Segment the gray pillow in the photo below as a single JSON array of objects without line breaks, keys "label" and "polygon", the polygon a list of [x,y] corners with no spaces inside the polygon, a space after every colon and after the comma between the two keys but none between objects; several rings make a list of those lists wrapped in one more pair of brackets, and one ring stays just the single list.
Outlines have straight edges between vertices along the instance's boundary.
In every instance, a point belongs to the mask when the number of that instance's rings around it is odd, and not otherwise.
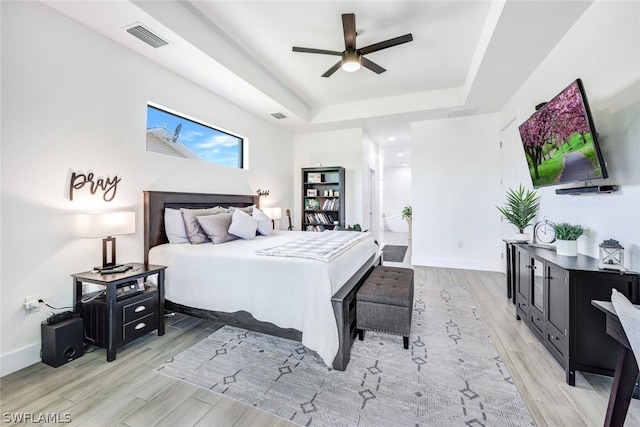
[{"label": "gray pillow", "polygon": [[250,205],[252,206],[244,207],[239,207],[231,206],[230,205],[229,210],[232,214],[235,210],[239,210],[243,212],[249,214],[247,215],[252,215],[253,210],[256,205]]},{"label": "gray pillow", "polygon": [[211,207],[213,208],[199,209],[192,209],[180,208],[184,221],[188,239],[191,244],[198,244],[211,241],[210,240],[207,235],[202,229],[197,219],[197,216],[204,216],[227,212],[227,209],[220,207]]},{"label": "gray pillow", "polygon": [[198,216],[196,218],[200,225],[211,241],[215,244],[219,244],[238,239],[236,235],[229,234],[228,230],[232,220],[232,213],[219,213],[214,215]]}]

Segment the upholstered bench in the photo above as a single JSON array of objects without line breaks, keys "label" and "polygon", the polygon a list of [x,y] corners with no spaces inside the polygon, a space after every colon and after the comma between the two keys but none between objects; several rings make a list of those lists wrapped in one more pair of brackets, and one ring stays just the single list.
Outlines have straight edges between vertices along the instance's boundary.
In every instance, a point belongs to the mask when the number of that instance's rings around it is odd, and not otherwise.
[{"label": "upholstered bench", "polygon": [[403,336],[404,349],[408,349],[413,304],[414,284],[414,273],[413,269],[382,266],[377,266],[372,272],[357,292],[356,297],[356,325],[360,341],[364,339],[364,330],[370,330],[394,334]]}]

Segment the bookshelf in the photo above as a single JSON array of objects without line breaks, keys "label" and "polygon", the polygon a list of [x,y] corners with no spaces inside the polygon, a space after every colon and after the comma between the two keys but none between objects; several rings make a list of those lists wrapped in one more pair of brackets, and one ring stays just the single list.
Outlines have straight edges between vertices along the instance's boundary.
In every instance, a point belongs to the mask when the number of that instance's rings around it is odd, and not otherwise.
[{"label": "bookshelf", "polygon": [[301,231],[318,231],[331,230],[338,226],[345,227],[344,193],[345,187],[345,169],[341,167],[316,167],[302,169],[302,210]]}]

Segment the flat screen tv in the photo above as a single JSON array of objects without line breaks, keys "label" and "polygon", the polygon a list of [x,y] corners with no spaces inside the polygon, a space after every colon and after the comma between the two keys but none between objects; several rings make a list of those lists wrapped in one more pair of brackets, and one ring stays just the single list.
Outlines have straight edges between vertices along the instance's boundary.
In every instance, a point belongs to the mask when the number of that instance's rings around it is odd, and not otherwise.
[{"label": "flat screen tv", "polygon": [[582,82],[578,78],[551,100],[536,111],[532,116],[519,126],[520,133],[534,187],[538,187],[607,178],[608,175],[598,142],[598,137],[592,118]]}]

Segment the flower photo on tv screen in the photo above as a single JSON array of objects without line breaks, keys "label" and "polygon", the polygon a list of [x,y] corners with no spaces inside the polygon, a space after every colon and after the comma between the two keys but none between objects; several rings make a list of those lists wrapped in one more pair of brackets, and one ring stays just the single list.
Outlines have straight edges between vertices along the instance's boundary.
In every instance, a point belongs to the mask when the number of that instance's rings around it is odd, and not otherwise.
[{"label": "flower photo on tv screen", "polygon": [[534,187],[606,178],[606,172],[598,144],[596,132],[592,122],[586,97],[580,80],[578,79],[538,110],[527,120],[518,127]]}]

